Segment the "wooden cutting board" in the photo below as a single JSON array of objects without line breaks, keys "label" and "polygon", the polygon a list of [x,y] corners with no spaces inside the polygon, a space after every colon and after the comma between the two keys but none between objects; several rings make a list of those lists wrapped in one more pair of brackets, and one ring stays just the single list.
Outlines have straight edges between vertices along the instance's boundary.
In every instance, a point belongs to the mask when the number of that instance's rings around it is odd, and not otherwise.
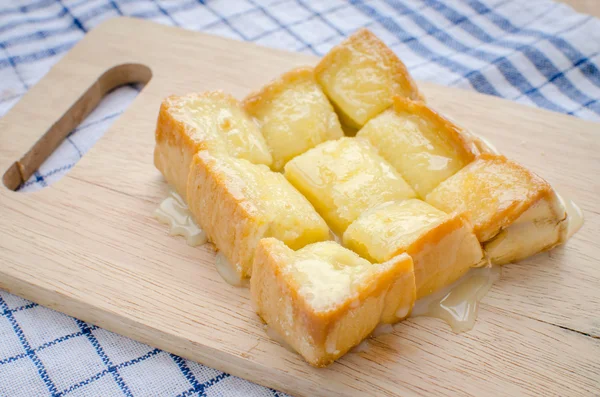
[{"label": "wooden cutting board", "polygon": [[[503,269],[503,276],[484,300],[475,329],[457,336],[440,320],[428,318],[408,319],[394,333],[378,337],[367,352],[348,355],[327,369],[315,369],[268,338],[250,306],[248,291],[225,284],[215,270],[213,252],[206,246],[191,249],[182,238],[172,237],[151,215],[169,189],[153,165],[154,128],[161,99],[167,95],[222,88],[240,98],[293,66],[316,63],[315,57],[289,53],[137,20],[121,18],[108,21],[86,36],[0,121],[0,166],[5,186],[0,187],[0,287],[15,294],[137,340],[267,386],[300,396],[374,394],[493,395],[600,395],[600,208],[597,204],[600,193],[600,125],[470,92],[420,83],[431,104],[466,127],[488,138],[503,152],[542,175],[581,205],[587,221],[579,232],[567,245]],[[149,81],[139,96],[103,137],[62,180],[36,193],[18,193],[11,190],[30,175],[70,130],[116,85]]]}]

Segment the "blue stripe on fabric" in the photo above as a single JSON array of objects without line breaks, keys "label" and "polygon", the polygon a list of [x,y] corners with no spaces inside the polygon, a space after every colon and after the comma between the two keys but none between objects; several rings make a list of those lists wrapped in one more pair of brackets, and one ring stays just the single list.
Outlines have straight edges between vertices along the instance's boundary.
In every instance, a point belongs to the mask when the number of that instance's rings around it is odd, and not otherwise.
[{"label": "blue stripe on fabric", "polygon": [[107,14],[111,12],[112,10],[114,13],[114,9],[111,4],[104,4],[102,5],[87,11],[78,17],[80,18],[78,18],[82,24],[82,25],[91,20],[101,15]]},{"label": "blue stripe on fabric", "polygon": [[[296,3],[306,10],[311,13],[340,35],[343,37],[345,36],[345,33],[336,26],[329,21],[328,19],[323,17],[322,13],[319,12],[313,9],[304,2],[305,1],[300,0],[296,0]],[[333,10],[328,10],[324,11],[325,15]],[[344,6],[338,7],[337,6],[338,9],[345,8],[345,4]]]},{"label": "blue stripe on fabric", "polygon": [[[43,175],[42,174],[42,178],[47,178],[53,175],[72,168],[75,164],[68,164],[55,169]],[[33,185],[36,183],[38,183],[37,179],[31,179],[27,181],[20,185],[18,189],[29,186]]]},{"label": "blue stripe on fabric", "polygon": [[10,312],[9,307],[0,294],[0,308],[7,312],[6,317],[11,325],[13,331],[16,335],[25,351],[27,356],[30,358],[37,370],[40,377],[46,386],[49,392],[54,396],[57,392],[57,388],[50,378],[43,364],[32,348],[24,334],[22,328],[18,323],[12,312]]},{"label": "blue stripe on fabric", "polygon": [[178,356],[173,354],[169,354],[170,356],[178,367],[181,372],[191,385],[194,392],[199,392],[203,390],[203,384],[199,382],[190,369],[184,359]]},{"label": "blue stripe on fabric", "polygon": [[498,92],[485,76],[477,71],[473,72],[468,68],[461,64],[445,57],[440,57],[428,48],[419,42],[416,38],[400,27],[392,18],[381,15],[378,11],[359,0],[350,0],[350,3],[355,6],[358,10],[375,19],[388,31],[398,37],[401,41],[407,45],[415,52],[428,59],[432,60],[444,67],[454,72],[463,76],[471,72],[467,79],[471,85],[481,92],[492,95],[501,96]]},{"label": "blue stripe on fabric", "polygon": [[[514,49],[524,55],[536,68],[541,73],[567,97],[580,104],[591,100],[588,96],[576,88],[551,61],[545,54],[530,44],[517,43],[507,40],[497,40],[471,21],[463,20],[464,16],[448,6],[436,0],[425,0],[444,17],[477,39],[487,43],[494,42],[501,46]],[[511,54],[499,57],[476,49],[460,48],[461,53],[472,53],[496,66],[504,64],[505,68],[499,69],[508,81],[535,102],[534,96],[541,100],[540,105],[546,107],[543,103],[548,100],[537,96],[536,89],[514,66],[508,59]],[[580,23],[564,29],[561,33],[567,32],[580,27]],[[538,17],[538,18],[553,10],[559,4],[555,4]],[[518,77],[512,81],[510,77]]]},{"label": "blue stripe on fabric", "polygon": [[[421,14],[413,13],[408,13],[411,9],[399,2],[390,0],[385,0],[389,5],[395,8],[407,12],[407,15],[429,35],[441,43],[452,49],[462,53],[469,53],[474,55],[493,64],[510,84],[517,89],[522,92],[529,90],[533,87],[524,75],[507,59],[485,51],[467,46],[440,28],[436,26],[427,18]],[[568,111],[554,102],[546,98],[542,93],[536,91],[532,91],[527,95],[531,100],[539,106],[564,113]],[[468,81],[473,76],[479,74],[484,75],[480,71],[471,69],[465,73],[461,73]],[[474,86],[478,91],[479,87]]]},{"label": "blue stripe on fabric", "polygon": [[47,183],[45,181],[43,176],[36,170],[34,173],[35,181],[41,185],[43,187],[47,187]]},{"label": "blue stripe on fabric", "polygon": [[[575,69],[580,69],[581,67],[585,68],[587,64],[588,65],[593,65],[592,59],[600,54],[600,52],[596,52],[591,54],[586,58],[581,60],[575,64],[554,76],[550,78],[538,87],[537,89],[540,89],[545,86],[552,83],[554,79],[560,76],[566,76],[567,73]],[[522,94],[515,99],[521,98],[524,95]],[[558,32],[561,33],[563,32]]]},{"label": "blue stripe on fabric", "polygon": [[77,127],[72,130],[66,137],[70,137],[75,133],[82,130],[87,128],[101,123],[113,118],[117,117],[123,113],[123,111],[119,111],[105,116],[99,119]]},{"label": "blue stripe on fabric", "polygon": [[103,362],[107,368],[108,372],[112,375],[115,381],[123,393],[124,394],[129,397],[134,397],[131,391],[124,381],[117,369],[112,362],[102,347],[90,328],[87,323],[77,319],[75,319],[77,324],[83,333],[92,345]]},{"label": "blue stripe on fabric", "polygon": [[[318,47],[329,42],[330,41],[339,38],[339,35],[335,35],[331,36],[324,39],[314,46]],[[368,28],[375,24],[375,23],[376,22],[372,21],[360,26],[359,28]],[[296,51],[300,51],[304,49],[305,49],[305,47],[301,47]]]},{"label": "blue stripe on fabric", "polygon": [[[9,56],[7,59],[7,64],[11,67],[12,67],[19,81],[22,85],[24,90],[27,91],[29,88],[28,84],[26,83],[20,74],[18,69],[17,66],[17,62]],[[8,56],[8,52],[6,52],[6,48],[4,44],[0,43],[0,49],[2,49]],[[3,63],[0,59],[0,65]]]},{"label": "blue stripe on fabric", "polygon": [[[74,385],[56,394],[56,397],[61,397],[75,390],[87,385],[92,382],[99,379],[104,376],[110,373],[109,369],[105,369],[89,378]],[[138,363],[156,355],[162,351],[159,349],[155,349],[137,358],[120,364],[115,366],[116,369],[121,369]]]},{"label": "blue stripe on fabric", "polygon": [[223,373],[200,385],[200,390],[197,390],[193,387],[176,396],[177,397],[186,397],[196,393],[201,397],[207,395],[207,389],[217,383],[226,378],[230,377],[230,374]]},{"label": "blue stripe on fabric", "polygon": [[[260,39],[278,31],[282,30],[282,27],[276,27],[276,28],[259,34],[252,39],[252,41],[256,41]],[[307,22],[317,17],[315,15],[311,15],[307,18],[285,25],[288,27],[292,27]],[[347,7],[345,4],[341,6],[336,6],[324,11],[326,13],[330,12],[334,12],[340,9]],[[330,37],[319,43],[319,45],[332,39],[340,37],[339,33],[334,35]],[[303,47],[299,47],[301,48],[296,50],[298,51],[305,48],[310,44],[303,44]],[[237,15],[244,15],[251,12],[256,11],[254,10],[243,13]],[[342,37],[346,36],[342,32]],[[214,21],[211,25],[215,25]],[[287,0],[282,1],[286,2]]]},{"label": "blue stripe on fabric", "polygon": [[73,22],[77,28],[86,33],[87,31],[82,22],[65,6],[62,0],[57,0],[58,2],[61,6],[64,11],[72,18]]},{"label": "blue stripe on fabric", "polygon": [[[250,9],[240,12],[231,14],[228,18],[228,19],[232,19],[246,15],[257,10],[253,9]],[[210,23],[200,28],[200,30],[212,28],[222,22],[220,19],[218,20]],[[276,6],[280,4],[288,2],[290,0],[281,0],[271,3],[270,6],[272,7]],[[256,40],[264,35],[262,32],[261,34],[257,36],[257,37],[253,39]],[[268,32],[272,33],[279,30],[279,28]]]},{"label": "blue stripe on fabric", "polygon": [[120,8],[115,1],[111,0],[109,2],[113,8],[118,14],[122,16],[123,14],[123,13]]},{"label": "blue stripe on fabric", "polygon": [[3,16],[15,13],[16,14],[25,13],[43,8],[49,7],[56,2],[53,0],[44,0],[40,1],[37,1],[29,4],[16,7],[0,9],[0,16]]},{"label": "blue stripe on fabric", "polygon": [[225,379],[230,377],[230,375],[226,373],[222,373],[208,381],[203,384],[204,388],[204,389],[200,395],[201,396],[206,396],[207,394],[207,390],[208,388]]},{"label": "blue stripe on fabric", "polygon": [[176,397],[186,397],[190,396],[194,394],[196,394],[200,395],[193,387],[188,389],[182,393],[177,395]]},{"label": "blue stripe on fabric", "polygon": [[98,373],[93,376],[92,377],[80,382],[73,385],[57,394],[56,393],[56,397],[61,397],[74,391],[95,381],[103,377],[109,373],[108,369]]},{"label": "blue stripe on fabric", "polygon": [[[4,42],[7,45],[13,45],[40,36],[48,36],[71,32],[74,28],[79,29],[78,25],[74,24],[69,27],[52,30],[48,30],[40,31],[30,34],[18,37],[12,38]],[[33,62],[47,57],[41,55],[45,52],[41,51],[30,54],[12,57],[0,61],[0,69],[7,67],[6,60],[14,62],[15,67],[20,64]],[[252,39],[254,41],[282,29],[281,24],[279,28],[265,32]],[[159,15],[159,12],[150,11],[145,13],[133,13],[132,15],[137,17],[144,16],[154,16]],[[217,16],[219,20],[206,25],[199,29],[206,29],[224,21],[224,18],[213,12]],[[183,11],[193,6],[194,3],[188,3],[177,8],[178,11]],[[316,16],[312,15],[304,20],[287,25],[291,26],[306,22]],[[103,10],[108,9],[108,6],[104,5],[89,12],[97,14],[99,10]],[[230,18],[244,15],[257,10],[249,10],[231,16]],[[337,6],[323,12],[327,13],[333,12],[346,6]],[[57,54],[56,50],[50,47],[48,56],[53,56]],[[231,26],[229,26],[241,36],[244,34]],[[62,45],[60,53],[64,49],[68,50],[70,46],[66,48]],[[91,19],[88,14],[84,19]],[[326,41],[330,40],[338,36],[328,38]],[[79,18],[80,23],[84,18]],[[250,38],[244,38],[250,42]],[[287,1],[283,0],[277,4]],[[310,46],[310,44],[305,44],[305,46]]]},{"label": "blue stripe on fabric", "polygon": [[219,21],[226,25],[235,33],[241,38],[245,41],[250,41],[240,30],[236,28],[225,18],[211,7],[209,5],[207,1],[202,0],[198,0],[199,3],[205,6],[206,9],[210,11],[213,15],[217,17]]},{"label": "blue stripe on fabric", "polygon": [[28,304],[23,306],[18,307],[14,309],[5,310],[1,312],[0,311],[0,315],[6,315],[9,313],[14,313],[32,308],[39,306],[37,303],[34,303],[32,302]]},{"label": "blue stripe on fabric", "polygon": [[[72,339],[76,337],[83,336],[83,332],[79,331],[79,332],[74,333],[63,336],[52,341],[47,342],[32,350],[36,353],[50,347],[68,340]],[[22,353],[17,355],[10,357],[0,361],[0,365],[6,364],[19,359],[26,357],[27,355],[26,353]],[[99,327],[93,326],[95,327],[90,327],[90,329],[96,329]]]},{"label": "blue stripe on fabric", "polygon": [[2,360],[0,360],[0,365],[2,365],[7,364],[25,357],[27,357],[27,355],[26,353],[22,353]]},{"label": "blue stripe on fabric", "polygon": [[116,366],[117,369],[125,368],[138,363],[154,356],[162,352],[160,349],[156,348],[135,359],[127,361]]},{"label": "blue stripe on fabric", "polygon": [[[138,18],[147,19],[162,15],[161,11],[157,9],[156,11],[149,10],[149,11],[132,12],[127,14],[127,16]],[[180,5],[170,9],[166,11],[172,14],[188,10],[192,8],[198,4],[198,0],[193,0],[189,3]],[[115,9],[120,15],[124,15],[120,9]],[[133,0],[125,3],[130,3],[137,2],[143,0]],[[174,22],[175,25],[180,26],[175,20]],[[120,2],[123,3],[123,1]]]},{"label": "blue stripe on fabric", "polygon": [[[478,13],[485,13],[489,20],[501,29],[510,33],[517,33],[528,36],[539,37],[546,39],[553,45],[566,57],[574,64],[587,57],[564,39],[555,35],[528,28],[520,29],[507,19],[477,0],[467,0],[466,3]],[[600,71],[595,65],[591,64],[591,67],[585,73],[586,78],[590,80],[595,85],[600,87]]]},{"label": "blue stripe on fabric", "polygon": [[[84,22],[93,18],[103,11],[107,11],[114,10],[121,15],[123,15],[121,11],[114,1],[111,1],[110,4],[104,4],[90,10],[82,16],[78,18],[76,17],[63,5],[61,10],[58,15],[48,18],[48,22],[59,18],[67,14],[71,16],[73,20],[73,25],[78,29],[85,31]],[[47,32],[46,36],[52,35],[54,32],[61,33],[60,29],[66,29],[64,28],[56,28],[58,29],[42,31],[40,32]],[[34,24],[40,23],[40,19],[36,20],[28,20],[18,21],[25,24],[29,23]],[[193,5],[195,3],[191,3],[174,9],[174,11],[180,11]],[[19,40],[19,41],[31,35],[30,33],[29,35],[19,36],[14,38],[8,39],[8,41]],[[134,0],[130,2],[139,2],[144,0]],[[157,11],[151,15],[158,15]],[[0,34],[2,31],[3,27],[0,27]],[[59,1],[61,5],[63,4]]]},{"label": "blue stripe on fabric", "polygon": [[598,99],[594,99],[582,105],[578,108],[572,111],[568,112],[568,114],[573,115],[579,112],[585,108],[586,108],[596,113],[600,113],[600,103]]},{"label": "blue stripe on fabric", "polygon": [[17,21],[10,22],[6,24],[0,26],[0,33],[4,33],[4,32],[17,27],[28,24],[36,25],[40,23],[56,21],[57,19],[62,17],[68,13],[65,9],[61,9],[57,14],[50,16],[46,17],[34,18],[29,18],[21,19]]},{"label": "blue stripe on fabric", "polygon": [[15,67],[20,64],[33,62],[51,57],[62,53],[68,51],[78,41],[76,40],[70,42],[61,44],[57,46],[52,47],[24,55],[11,56],[5,59],[0,59],[0,69],[8,67]]},{"label": "blue stripe on fabric", "polygon": [[11,38],[5,40],[0,42],[0,46],[6,48],[26,42],[30,42],[36,40],[40,40],[50,36],[56,36],[71,32],[75,29],[78,29],[74,23],[67,27],[55,28],[57,29],[40,30]]},{"label": "blue stripe on fabric", "polygon": [[76,151],[77,152],[80,159],[83,157],[83,153],[82,152],[78,147],[72,140],[70,137],[67,137],[66,139]]},{"label": "blue stripe on fabric", "polygon": [[162,15],[164,16],[174,24],[174,26],[180,26],[180,24],[174,19],[172,15],[168,12],[161,6],[159,1],[155,0],[152,0],[152,1],[156,6]]},{"label": "blue stripe on fabric", "polygon": [[284,30],[312,52],[316,55],[318,54],[317,52],[311,44],[306,42],[303,38],[294,32],[287,26],[283,24],[274,16],[263,7],[255,2],[254,0],[246,0],[253,5],[267,17],[273,21],[279,28]]}]

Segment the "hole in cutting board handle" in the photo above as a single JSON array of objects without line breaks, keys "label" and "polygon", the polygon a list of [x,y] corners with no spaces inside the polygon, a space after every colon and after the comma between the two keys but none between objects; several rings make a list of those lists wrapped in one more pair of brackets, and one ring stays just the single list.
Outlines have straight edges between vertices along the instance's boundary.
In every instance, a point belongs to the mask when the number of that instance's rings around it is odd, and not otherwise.
[{"label": "hole in cutting board handle", "polygon": [[25,182],[54,151],[63,141],[98,105],[109,92],[121,86],[136,83],[147,84],[153,75],[149,67],[141,64],[122,64],[113,67],[102,74],[56,122],[49,128],[25,155],[10,166],[3,176],[3,183],[9,189],[15,191]]}]

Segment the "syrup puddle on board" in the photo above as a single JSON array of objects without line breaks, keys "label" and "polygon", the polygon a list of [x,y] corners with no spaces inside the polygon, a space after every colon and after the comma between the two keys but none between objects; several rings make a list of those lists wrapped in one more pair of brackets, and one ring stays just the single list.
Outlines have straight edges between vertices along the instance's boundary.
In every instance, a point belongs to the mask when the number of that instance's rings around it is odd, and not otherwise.
[{"label": "syrup puddle on board", "polygon": [[182,198],[176,192],[170,192],[168,197],[164,199],[154,213],[154,217],[160,222],[169,226],[169,234],[173,236],[176,235],[184,237],[190,246],[197,246],[207,243],[207,238],[206,233],[196,225],[186,204]]},{"label": "syrup puddle on board", "polygon": [[459,333],[471,330],[475,324],[479,307],[479,303],[487,293],[493,284],[500,278],[501,272],[501,266],[486,266],[488,267],[471,268],[465,275],[455,282],[448,286],[436,292],[417,301],[414,306],[410,317],[418,317],[422,316],[439,318],[448,323],[455,333]]},{"label": "syrup puddle on board", "polygon": [[[456,334],[471,330],[474,326],[477,318],[479,303],[487,293],[493,284],[501,277],[501,267],[488,265],[484,267],[474,267],[458,280],[436,292],[417,301],[414,306],[410,317],[431,317],[440,319],[447,323]],[[371,346],[368,339],[394,332],[394,326],[390,324],[379,324],[370,335],[349,351],[351,353],[360,353],[368,351]]]}]

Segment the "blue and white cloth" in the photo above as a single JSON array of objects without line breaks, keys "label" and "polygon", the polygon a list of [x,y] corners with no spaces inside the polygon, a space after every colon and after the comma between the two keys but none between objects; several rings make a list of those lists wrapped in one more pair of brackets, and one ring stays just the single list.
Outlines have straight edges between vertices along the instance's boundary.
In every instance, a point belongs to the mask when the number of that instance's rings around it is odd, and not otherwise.
[{"label": "blue and white cloth", "polygon": [[[371,1],[313,0],[114,0],[2,0],[0,4],[0,116],[7,112],[85,33],[104,20],[121,15],[131,16],[284,49],[322,55],[356,29],[366,26],[384,40],[402,59],[416,78],[477,91],[591,120],[600,120],[600,20],[579,14],[566,5],[548,0],[375,0]],[[266,396],[283,394],[120,336],[4,292],[0,292],[0,396]],[[137,95],[139,87],[127,86],[110,93],[101,104],[60,146],[20,190],[27,191],[40,189],[60,178],[75,164]]]}]

